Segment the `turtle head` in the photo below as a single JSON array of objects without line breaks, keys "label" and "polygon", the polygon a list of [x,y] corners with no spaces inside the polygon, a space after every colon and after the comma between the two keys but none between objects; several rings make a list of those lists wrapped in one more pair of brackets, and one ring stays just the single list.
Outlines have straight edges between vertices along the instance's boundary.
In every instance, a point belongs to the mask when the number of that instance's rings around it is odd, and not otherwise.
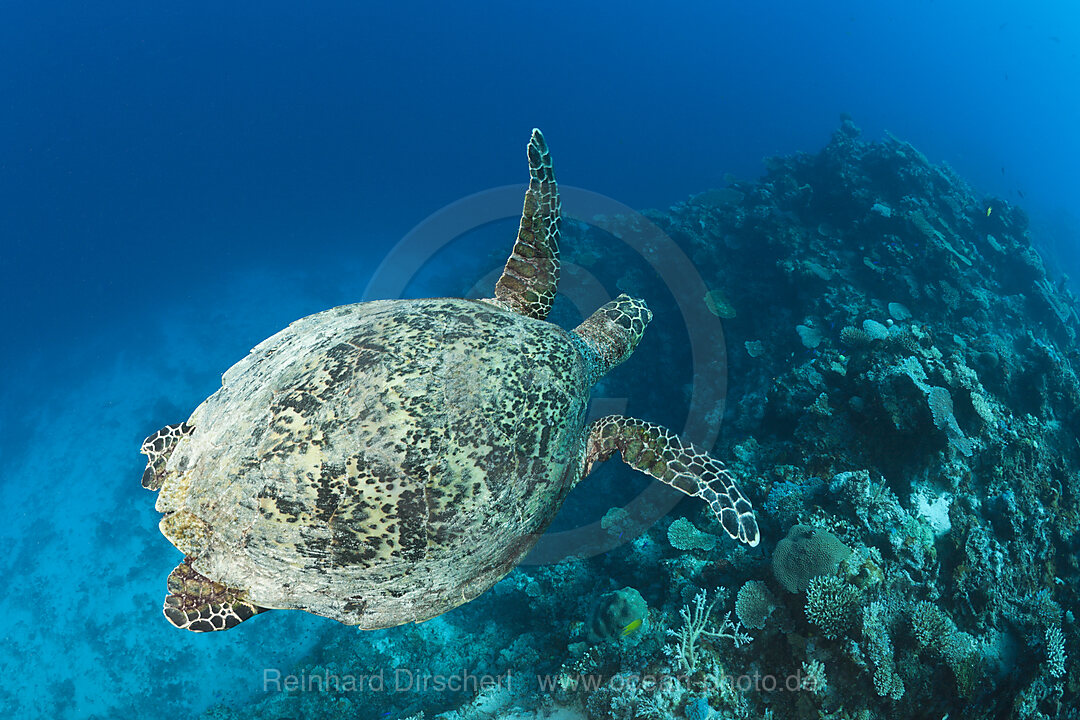
[{"label": "turtle head", "polygon": [[574,330],[574,335],[580,340],[588,368],[589,384],[594,384],[609,371],[623,362],[632,354],[642,337],[646,326],[652,318],[652,313],[643,300],[622,294],[598,309]]}]

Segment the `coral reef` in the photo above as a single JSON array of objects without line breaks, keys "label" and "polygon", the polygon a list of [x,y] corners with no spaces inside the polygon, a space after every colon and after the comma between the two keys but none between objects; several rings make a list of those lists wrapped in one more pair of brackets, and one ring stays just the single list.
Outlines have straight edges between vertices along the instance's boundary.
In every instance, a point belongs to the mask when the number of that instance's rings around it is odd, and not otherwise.
[{"label": "coral reef", "polygon": [[[701,506],[683,503],[671,524],[659,523],[631,541],[630,513],[610,507],[621,485],[598,478],[591,498],[607,497],[604,507],[584,506],[621,545],[603,555],[517,569],[488,594],[429,624],[364,634],[330,628],[327,639],[296,673],[423,666],[432,673],[466,672],[491,680],[489,686],[396,693],[271,693],[251,707],[215,710],[219,718],[323,717],[532,718],[727,718],[1080,717],[1077,608],[1080,604],[1080,398],[1077,301],[1058,279],[1049,276],[1031,240],[1024,211],[1002,199],[978,195],[948,167],[933,165],[911,145],[892,137],[867,143],[847,118],[821,152],[768,159],[764,178],[705,193],[647,217],[690,256],[710,289],[700,303],[723,321],[730,381],[719,454],[741,478],[757,508],[764,540],[753,550],[711,540],[723,531]],[[567,222],[567,267],[579,258],[604,284],[651,298],[658,317],[677,312],[658,281],[631,260],[587,265],[585,259],[613,255],[605,233]],[[650,375],[679,372],[685,340],[668,324],[656,323],[655,341],[673,354],[629,369],[619,380],[662,416],[689,396],[665,397]],[[606,227],[632,232],[640,218],[606,218]]]}]

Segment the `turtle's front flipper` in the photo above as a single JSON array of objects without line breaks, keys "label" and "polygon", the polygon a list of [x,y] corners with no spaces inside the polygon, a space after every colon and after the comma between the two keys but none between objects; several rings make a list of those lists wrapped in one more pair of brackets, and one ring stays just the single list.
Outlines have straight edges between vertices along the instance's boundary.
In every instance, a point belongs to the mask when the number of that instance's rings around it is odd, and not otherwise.
[{"label": "turtle's front flipper", "polygon": [[159,490],[164,480],[164,471],[167,460],[171,451],[178,441],[193,430],[192,426],[185,423],[180,423],[166,426],[144,440],[140,452],[148,456],[148,461],[142,477],[142,487],[152,490]]},{"label": "turtle's front flipper", "polygon": [[591,425],[587,439],[584,476],[590,472],[594,464],[607,459],[617,450],[627,464],[689,495],[702,498],[708,503],[726,532],[735,539],[756,547],[760,538],[752,506],[735,484],[734,480],[723,464],[663,427],[632,418],[614,415],[598,419]]},{"label": "turtle's front flipper", "polygon": [[530,182],[526,195],[516,243],[495,289],[495,297],[509,309],[519,314],[541,320],[546,319],[556,295],[560,266],[558,248],[560,221],[560,202],[550,154],[540,130],[534,128],[528,147]]},{"label": "turtle's front flipper", "polygon": [[195,571],[190,564],[190,557],[186,559],[172,571],[167,580],[168,594],[164,603],[163,612],[171,624],[178,628],[199,632],[206,632],[230,629],[247,619],[266,610],[243,599],[243,593],[212,581]]}]

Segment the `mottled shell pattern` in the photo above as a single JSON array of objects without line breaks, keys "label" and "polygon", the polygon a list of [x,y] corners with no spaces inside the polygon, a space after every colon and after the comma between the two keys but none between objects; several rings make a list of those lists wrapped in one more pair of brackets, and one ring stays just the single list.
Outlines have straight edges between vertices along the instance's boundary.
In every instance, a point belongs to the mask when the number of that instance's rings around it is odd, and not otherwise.
[{"label": "mottled shell pattern", "polygon": [[195,411],[187,423],[196,429],[171,454],[156,508],[167,515],[161,529],[203,575],[244,590],[252,603],[267,608],[298,608],[370,629],[432,618],[487,589],[517,564],[550,522],[578,474],[588,390],[582,356],[566,330],[476,301],[449,299],[374,302],[341,307],[304,318],[264,342],[225,374],[223,387]]}]

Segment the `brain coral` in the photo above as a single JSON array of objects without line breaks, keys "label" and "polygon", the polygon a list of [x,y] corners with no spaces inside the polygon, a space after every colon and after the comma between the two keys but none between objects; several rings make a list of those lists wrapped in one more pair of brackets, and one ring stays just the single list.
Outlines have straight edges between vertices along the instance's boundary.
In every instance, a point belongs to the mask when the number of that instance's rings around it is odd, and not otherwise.
[{"label": "brain coral", "polygon": [[778,543],[772,557],[772,569],[777,581],[789,591],[795,593],[801,593],[806,590],[811,579],[823,575],[831,575],[835,573],[841,561],[851,554],[851,550],[834,535],[826,530],[806,525],[796,525],[790,529],[786,537]]}]

